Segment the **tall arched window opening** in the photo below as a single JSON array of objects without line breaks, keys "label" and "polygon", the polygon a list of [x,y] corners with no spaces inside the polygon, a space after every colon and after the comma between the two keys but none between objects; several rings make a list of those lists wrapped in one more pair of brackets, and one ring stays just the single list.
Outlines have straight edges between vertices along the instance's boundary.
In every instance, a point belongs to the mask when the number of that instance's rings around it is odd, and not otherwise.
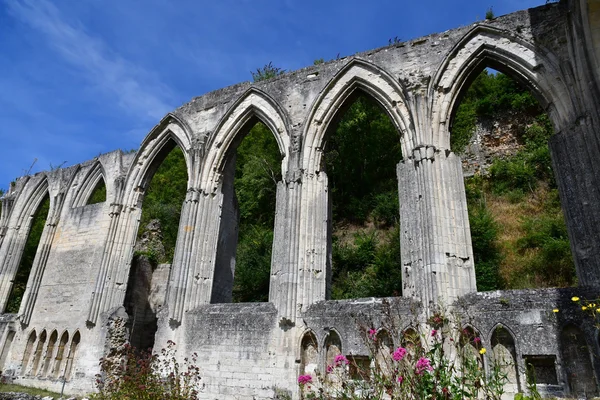
[{"label": "tall arched window opening", "polygon": [[[450,131],[451,149],[462,158],[464,172],[478,291],[540,287],[561,287],[575,285],[575,270],[548,147],[548,140],[553,133],[551,121],[532,93],[524,86],[506,74],[487,68],[471,75],[471,81],[455,108]],[[494,68],[506,69],[501,65],[493,64]]]},{"label": "tall arched window opening", "polygon": [[182,151],[172,139],[164,145],[153,162],[147,176],[137,241],[135,246],[124,304],[129,317],[127,325],[130,335],[130,344],[139,350],[146,350],[153,347],[155,334],[157,329],[157,318],[156,314],[164,299],[164,295],[151,295],[165,288],[164,280],[168,277],[169,270],[173,260],[182,206],[186,195],[188,180],[186,162]]},{"label": "tall arched window opening", "polygon": [[277,182],[281,182],[281,153],[274,135],[268,127],[256,118],[252,118],[243,128],[238,140],[230,149],[224,170],[223,185],[224,196],[214,284],[212,298],[212,303],[235,302],[268,302],[274,225]]},{"label": "tall arched window opening", "polygon": [[50,205],[50,200],[49,195],[46,195],[33,215],[30,229],[21,258],[20,263],[13,281],[12,288],[8,298],[5,313],[18,313],[32,268],[44,228],[45,227]]},{"label": "tall arched window opening", "polygon": [[400,242],[398,187],[396,167],[402,157],[399,133],[390,118],[375,100],[360,90],[356,90],[345,102],[328,129],[323,161],[329,184],[331,210],[330,223],[332,234],[331,260],[332,266],[331,299],[369,297],[400,296],[402,287],[401,279]]},{"label": "tall arched window opening", "polygon": [[96,204],[101,203],[106,201],[106,185],[104,179],[100,178],[98,182],[93,189],[91,194],[86,203],[86,205]]}]

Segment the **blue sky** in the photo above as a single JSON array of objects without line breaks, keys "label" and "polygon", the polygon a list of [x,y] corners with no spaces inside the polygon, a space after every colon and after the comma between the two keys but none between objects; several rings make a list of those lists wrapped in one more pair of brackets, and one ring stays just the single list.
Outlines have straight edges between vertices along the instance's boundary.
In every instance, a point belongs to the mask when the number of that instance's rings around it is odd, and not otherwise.
[{"label": "blue sky", "polygon": [[423,0],[419,1],[381,0],[365,1],[263,0],[0,0],[0,189],[7,189],[10,181],[26,172],[37,158],[32,173],[63,164],[69,166],[119,148],[126,150],[137,148],[150,129],[168,112],[194,97],[219,88],[251,79],[250,72],[270,62],[286,70],[294,70],[311,64],[318,58],[330,59],[386,45],[389,38],[397,37],[404,40],[469,24],[483,18],[490,5],[497,15],[544,4],[545,0]]}]

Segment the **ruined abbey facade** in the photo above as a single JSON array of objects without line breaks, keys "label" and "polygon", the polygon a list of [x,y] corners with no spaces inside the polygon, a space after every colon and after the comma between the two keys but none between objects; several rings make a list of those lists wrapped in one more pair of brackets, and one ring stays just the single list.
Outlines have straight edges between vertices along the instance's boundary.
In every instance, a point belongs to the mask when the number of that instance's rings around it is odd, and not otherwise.
[{"label": "ruined abbey facade", "polygon": [[[144,193],[150,180],[167,153],[177,144],[184,152],[189,177],[173,264],[159,266],[149,278],[152,306],[156,311],[155,350],[174,340],[181,354],[198,353],[203,383],[202,399],[272,399],[276,390],[298,397],[297,375],[324,368],[327,359],[338,352],[357,359],[369,356],[356,321],[363,317],[379,328],[391,312],[398,330],[412,329],[436,306],[450,307],[463,315],[488,349],[499,345],[515,361],[508,394],[525,390],[525,362],[535,365],[540,391],[553,395],[586,396],[597,394],[600,380],[600,347],[597,329],[571,303],[571,296],[595,298],[600,294],[600,3],[596,0],[563,1],[298,70],[267,81],[234,85],[196,98],[165,116],[147,135],[136,154],[108,153],[81,164],[16,179],[3,198],[0,222],[0,308],[5,309],[34,214],[42,200],[49,195],[50,209],[19,311],[0,315],[0,369],[21,384],[59,390],[65,380],[67,392],[92,392],[99,361],[109,345],[111,320],[126,315],[123,304],[138,275],[130,273]],[[580,287],[477,293],[461,159],[450,150],[451,119],[462,92],[485,66],[505,72],[530,88],[548,113],[557,132],[549,143]],[[332,122],[358,91],[373,98],[386,111],[400,134],[403,154],[397,165],[400,206],[403,297],[329,301],[331,234],[327,171],[323,170],[322,154]],[[278,183],[269,300],[264,303],[231,303],[237,239],[237,213],[232,174],[236,146],[257,119],[270,128],[279,146],[283,179]],[[107,187],[107,201],[88,206],[87,198],[102,179]]]}]

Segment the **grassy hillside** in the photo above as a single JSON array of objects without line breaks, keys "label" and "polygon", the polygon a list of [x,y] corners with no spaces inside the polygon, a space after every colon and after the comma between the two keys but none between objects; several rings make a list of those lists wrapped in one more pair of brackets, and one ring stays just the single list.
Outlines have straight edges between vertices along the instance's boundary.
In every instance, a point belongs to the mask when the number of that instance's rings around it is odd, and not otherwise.
[{"label": "grassy hillside", "polygon": [[452,147],[459,155],[463,151],[475,131],[476,124],[481,121],[519,121],[512,124],[510,134],[516,136],[520,146],[518,151],[511,156],[495,159],[487,171],[479,175],[466,179],[467,196],[479,290],[508,289],[540,287],[571,286],[576,283],[575,271],[548,148],[547,142],[553,131],[550,121],[532,95],[505,75],[488,73],[484,71],[469,89],[458,109],[452,133]]}]

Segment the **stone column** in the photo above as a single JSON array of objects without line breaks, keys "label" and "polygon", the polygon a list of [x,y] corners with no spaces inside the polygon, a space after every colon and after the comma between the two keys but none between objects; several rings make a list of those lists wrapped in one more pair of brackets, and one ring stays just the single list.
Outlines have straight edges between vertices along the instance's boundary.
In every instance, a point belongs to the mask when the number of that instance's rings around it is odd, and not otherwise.
[{"label": "stone column", "polygon": [[600,131],[593,129],[590,118],[581,118],[575,125],[556,134],[549,141],[554,171],[556,177],[569,235],[572,253],[577,271],[579,286],[600,286],[600,135]]},{"label": "stone column", "polygon": [[1,213],[0,218],[0,249],[2,248],[2,244],[8,232],[8,225],[13,205],[14,205],[15,196],[10,194],[6,194],[5,196],[0,199],[2,207],[0,213]]},{"label": "stone column", "polygon": [[232,302],[232,295],[234,280],[236,261],[236,255],[239,232],[239,210],[234,185],[234,180],[236,160],[235,154],[228,162],[223,172],[223,180],[222,187],[223,199],[220,212],[220,220],[218,232],[218,238],[216,258],[214,266],[213,283],[211,297],[211,303],[228,303]]},{"label": "stone column", "polygon": [[431,146],[422,146],[414,149],[411,158],[398,163],[397,171],[399,186],[401,229],[401,244],[403,288],[403,295],[421,300],[426,307],[433,304],[450,304],[460,296],[476,291],[475,275],[465,191],[460,158],[448,150],[439,150]]},{"label": "stone column", "polygon": [[[142,211],[140,207],[136,206],[123,207],[119,217],[117,230],[114,241],[111,243],[112,249],[112,253],[109,257],[109,261],[100,308],[101,312],[107,311],[115,307],[119,307],[123,305],[133,255],[133,251],[137,237],[137,231]],[[133,204],[141,204],[138,200]]]},{"label": "stone column", "polygon": [[277,187],[277,196],[271,266],[271,274],[269,290],[269,301],[273,303],[278,311],[281,322],[283,318],[295,323],[296,313],[296,301],[298,285],[298,264],[299,260],[298,245],[298,239],[300,228],[300,203],[302,186],[299,182],[293,181],[291,182],[278,182]]},{"label": "stone column", "polygon": [[106,281],[108,275],[117,234],[123,205],[114,203],[110,205],[110,209],[109,216],[111,217],[108,229],[108,235],[101,260],[100,269],[97,277],[96,282],[87,319],[91,324],[96,324],[97,318],[100,312],[104,311],[101,307]]},{"label": "stone column", "polygon": [[213,285],[220,221],[220,213],[223,197],[222,193],[207,193],[194,189],[187,192],[188,196],[184,205],[181,218],[176,252],[172,268],[167,297],[169,309],[169,317],[173,322],[181,323],[185,311],[196,308],[200,305],[210,303]]},{"label": "stone column", "polygon": [[174,255],[167,296],[167,302],[170,312],[170,318],[180,322],[183,314],[187,278],[189,273],[190,263],[196,251],[193,247],[200,196],[199,190],[194,188],[188,190],[182,209],[178,231],[178,238]]},{"label": "stone column", "polygon": [[323,171],[316,173],[307,173],[303,176],[301,202],[301,217],[299,223],[299,251],[298,274],[298,294],[297,303],[298,308],[305,310],[309,305],[327,298],[330,290],[331,270],[331,235],[329,235],[330,221],[328,190],[328,177]]}]

